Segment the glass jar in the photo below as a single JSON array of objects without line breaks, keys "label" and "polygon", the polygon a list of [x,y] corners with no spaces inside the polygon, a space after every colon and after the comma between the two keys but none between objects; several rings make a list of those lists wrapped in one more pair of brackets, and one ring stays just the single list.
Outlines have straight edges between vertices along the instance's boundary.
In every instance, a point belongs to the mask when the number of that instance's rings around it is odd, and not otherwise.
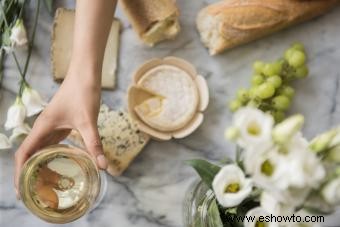
[{"label": "glass jar", "polygon": [[56,223],[67,223],[76,220],[85,214],[94,204],[99,194],[101,186],[101,178],[97,166],[88,153],[76,147],[65,145],[53,145],[40,150],[31,157],[25,164],[20,175],[19,188],[21,198],[26,207],[34,214],[47,222]]},{"label": "glass jar", "polygon": [[208,188],[202,181],[195,181],[189,188],[185,196],[183,213],[184,227],[214,227],[212,220],[209,217],[208,212],[209,208],[212,204],[215,198],[213,191]]}]

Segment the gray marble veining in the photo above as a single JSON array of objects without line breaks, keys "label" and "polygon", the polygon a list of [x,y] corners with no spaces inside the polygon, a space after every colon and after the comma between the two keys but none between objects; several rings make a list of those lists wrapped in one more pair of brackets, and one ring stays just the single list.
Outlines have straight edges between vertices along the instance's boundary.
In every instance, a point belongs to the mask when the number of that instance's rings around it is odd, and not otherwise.
[{"label": "gray marble veining", "polygon": [[[180,0],[182,33],[173,41],[165,42],[153,48],[146,47],[140,42],[119,9],[117,15],[122,22],[121,40],[117,86],[114,92],[104,91],[102,100],[112,108],[119,109],[126,105],[125,95],[133,72],[138,65],[151,58],[171,55],[183,58],[193,63],[207,80],[211,94],[210,102],[203,125],[194,133],[185,139],[166,142],[151,142],[137,158],[123,176],[118,178],[108,177],[108,188],[102,203],[94,210],[76,222],[66,225],[73,227],[108,226],[127,227],[133,226],[144,227],[182,227],[182,200],[189,185],[196,177],[195,173],[182,162],[190,158],[203,157],[214,160],[233,154],[234,147],[222,137],[224,130],[231,120],[231,114],[227,108],[226,102],[232,99],[238,88],[248,86],[252,62],[257,59],[270,60],[278,58],[293,41],[300,41],[305,44],[309,57],[310,77],[295,84],[297,92],[291,111],[293,113],[300,112],[306,116],[306,125],[304,131],[309,138],[333,126],[340,124],[340,38],[340,9],[338,8],[326,15],[311,21],[260,40],[229,51],[216,57],[210,57],[207,51],[202,45],[195,27],[195,16],[202,7],[212,1],[197,0],[193,1]],[[13,188],[13,150],[0,153],[0,227],[13,227],[26,226],[31,227],[56,226],[44,222],[30,214],[24,207],[21,202],[16,200]],[[43,11],[39,23],[34,51],[28,74],[28,81],[48,100],[60,86],[52,80],[49,58],[51,24],[53,19],[47,12]],[[18,74],[14,63],[10,58],[5,63],[5,79],[1,91],[2,97],[0,101],[0,126],[4,123],[7,109],[14,100],[17,89]],[[328,220],[327,226],[340,226],[339,215]],[[27,15],[34,15],[32,6]],[[27,24],[29,28],[33,25],[30,19]],[[66,1],[57,4],[73,4]],[[21,62],[25,58],[21,53]],[[1,126],[0,132],[5,132]]]}]

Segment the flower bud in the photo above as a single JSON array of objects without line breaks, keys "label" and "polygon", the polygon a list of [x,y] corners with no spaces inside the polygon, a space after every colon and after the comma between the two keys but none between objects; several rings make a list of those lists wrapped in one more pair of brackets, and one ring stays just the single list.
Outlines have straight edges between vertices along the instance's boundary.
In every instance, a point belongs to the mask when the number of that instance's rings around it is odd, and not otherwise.
[{"label": "flower bud", "polygon": [[11,41],[11,45],[14,46],[25,46],[28,42],[26,30],[24,26],[23,21],[22,19],[18,19],[15,24],[11,31],[10,39]]},{"label": "flower bud", "polygon": [[274,127],[272,134],[274,142],[278,144],[282,145],[288,142],[301,128],[304,122],[304,117],[301,115],[295,115],[293,116],[288,118]]},{"label": "flower bud", "polygon": [[229,127],[231,128],[227,128],[225,132],[225,138],[226,138],[231,141],[236,141],[239,136],[239,130],[235,127]]},{"label": "flower bud", "polygon": [[336,136],[337,132],[336,130],[332,130],[318,136],[311,141],[310,146],[309,146],[311,150],[317,153],[321,152],[331,147],[330,146],[330,145],[334,137]]}]

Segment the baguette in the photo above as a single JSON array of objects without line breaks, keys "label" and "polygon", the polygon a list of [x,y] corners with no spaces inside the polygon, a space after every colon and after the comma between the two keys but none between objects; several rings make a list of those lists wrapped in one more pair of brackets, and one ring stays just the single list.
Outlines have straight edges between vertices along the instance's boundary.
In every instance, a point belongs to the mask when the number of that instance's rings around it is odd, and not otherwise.
[{"label": "baguette", "polygon": [[208,47],[211,55],[218,54],[225,50],[254,40],[290,26],[305,21],[322,14],[331,9],[340,2],[339,0],[252,0],[226,0],[210,5],[200,11],[197,17],[197,27],[204,45]]},{"label": "baguette", "polygon": [[178,21],[179,12],[174,0],[120,0],[123,9],[127,16],[133,28],[137,33],[143,42],[151,46],[161,41],[174,38],[180,31],[179,20]]}]

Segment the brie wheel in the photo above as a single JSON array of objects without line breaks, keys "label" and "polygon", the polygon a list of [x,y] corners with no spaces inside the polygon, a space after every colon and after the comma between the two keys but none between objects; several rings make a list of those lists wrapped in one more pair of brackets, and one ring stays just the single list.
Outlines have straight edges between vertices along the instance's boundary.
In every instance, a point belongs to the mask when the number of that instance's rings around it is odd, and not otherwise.
[{"label": "brie wheel", "polygon": [[173,131],[184,127],[193,117],[197,111],[199,99],[197,87],[191,76],[183,70],[177,67],[169,65],[160,65],[146,72],[138,82],[137,85],[141,88],[148,90],[154,94],[156,94],[135,107],[135,111],[142,121],[154,128],[163,131]]}]

